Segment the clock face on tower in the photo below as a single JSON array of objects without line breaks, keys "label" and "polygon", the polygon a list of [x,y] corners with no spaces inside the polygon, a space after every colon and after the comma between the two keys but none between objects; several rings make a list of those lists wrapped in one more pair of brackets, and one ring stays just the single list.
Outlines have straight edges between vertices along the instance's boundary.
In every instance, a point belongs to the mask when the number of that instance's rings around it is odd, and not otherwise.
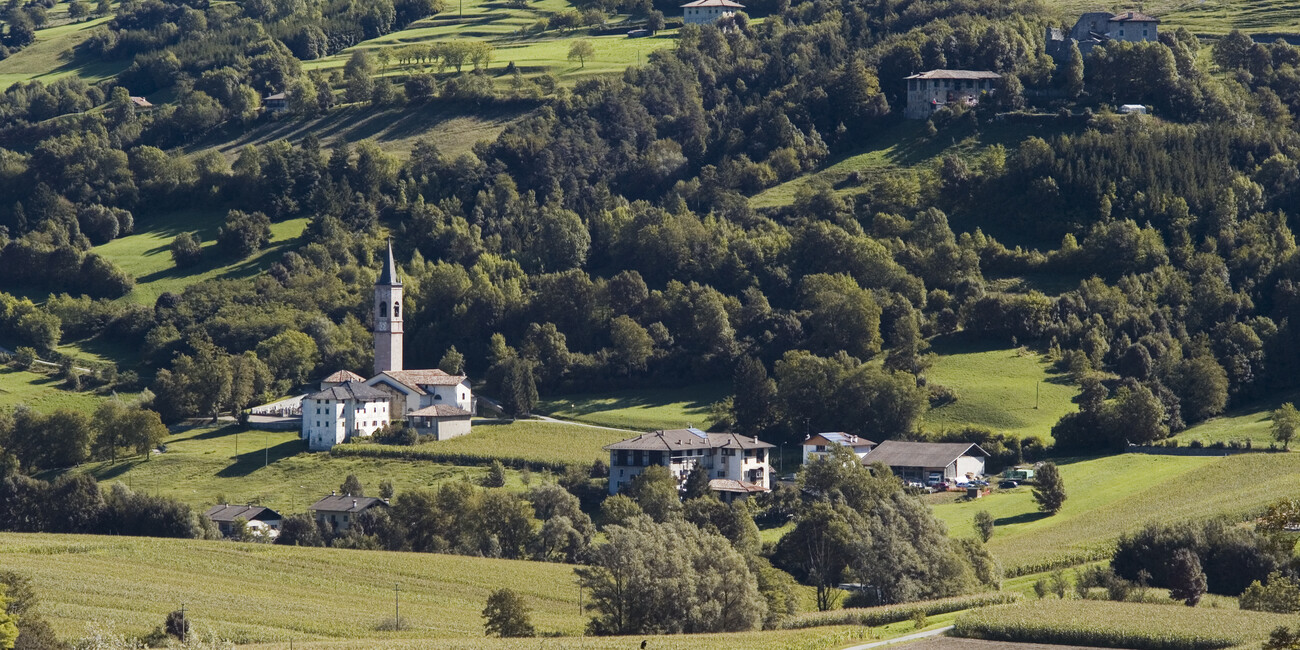
[{"label": "clock face on tower", "polygon": [[381,320],[375,323],[375,330],[378,332],[385,332],[389,331],[389,323],[385,320]]}]

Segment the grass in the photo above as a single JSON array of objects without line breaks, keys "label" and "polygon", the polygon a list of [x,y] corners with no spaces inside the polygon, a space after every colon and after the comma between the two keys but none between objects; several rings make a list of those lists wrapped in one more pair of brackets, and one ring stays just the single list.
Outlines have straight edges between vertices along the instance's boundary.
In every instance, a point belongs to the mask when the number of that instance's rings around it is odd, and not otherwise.
[{"label": "grass", "polygon": [[1064,414],[1077,410],[1072,401],[1078,393],[1077,386],[1068,382],[1065,376],[1055,372],[1040,355],[1025,350],[999,349],[940,340],[935,342],[934,350],[938,355],[933,366],[925,373],[929,381],[953,389],[957,395],[957,401],[930,410],[923,418],[923,427],[932,430],[957,428],[966,425],[973,425],[1020,436],[1037,435],[1050,443],[1050,429]]},{"label": "grass", "polygon": [[64,408],[85,412],[92,412],[105,397],[89,391],[73,392],[61,387],[62,380],[54,376],[22,370],[9,366],[0,366],[0,409],[23,404],[43,413]]},{"label": "grass", "polygon": [[711,405],[728,397],[730,386],[720,383],[662,389],[632,389],[554,397],[542,401],[535,410],[540,413],[562,418],[610,427],[643,431],[663,429],[684,428],[689,424],[705,430],[715,421],[710,414]]},{"label": "grass", "polygon": [[974,501],[959,500],[954,494],[931,497],[935,513],[956,537],[974,536],[971,522],[976,511],[987,510],[995,517],[996,528],[988,547],[1007,569],[1020,573],[1056,564],[1095,559],[1107,552],[1122,533],[1133,531],[1150,522],[1169,522],[1223,516],[1246,519],[1289,492],[1300,477],[1300,453],[1258,453],[1224,457],[1185,457],[1136,454],[1058,460],[1069,498],[1060,513],[1049,517],[1038,511],[1029,487],[994,491],[993,495]]},{"label": "grass", "polygon": [[13,83],[37,80],[48,83],[69,75],[76,75],[91,83],[113,76],[129,65],[129,61],[113,62],[94,62],[77,59],[72,56],[73,49],[90,36],[94,28],[110,20],[111,16],[76,23],[66,22],[66,4],[61,3],[49,12],[51,26],[37,30],[35,42],[0,62],[0,89],[8,88]]},{"label": "grass", "polygon": [[427,443],[418,447],[454,453],[492,454],[545,462],[590,462],[596,460],[608,461],[610,455],[601,447],[633,436],[630,432],[534,420],[522,420],[507,424],[487,424],[475,423],[470,434],[438,442]]},{"label": "grass", "polygon": [[[186,286],[208,279],[249,277],[266,269],[294,245],[307,225],[308,218],[298,218],[271,224],[272,238],[266,247],[246,259],[233,261],[218,250],[216,240],[217,230],[224,221],[226,211],[201,208],[191,208],[144,219],[133,234],[113,240],[93,249],[136,278],[137,286],[126,298],[140,303],[152,305],[163,292],[181,292]],[[169,247],[173,239],[182,232],[196,234],[203,239],[203,259],[197,266],[186,269],[178,269],[172,261]]]},{"label": "grass", "polygon": [[[736,648],[751,650],[816,650],[841,647],[868,639],[887,638],[913,632],[911,622],[877,628],[867,628],[859,626],[841,626],[800,630],[757,631],[722,634],[703,634],[666,636],[529,638],[501,639],[496,638],[413,640],[364,639],[341,642],[314,642],[289,644],[285,643],[250,646],[264,650],[290,650],[300,648],[331,648],[399,650],[578,650],[636,649],[643,640],[656,650],[732,650]],[[933,618],[935,628],[944,621]]]},{"label": "grass", "polygon": [[1240,441],[1249,440],[1254,448],[1266,448],[1271,444],[1277,444],[1272,434],[1271,412],[1286,402],[1300,402],[1300,392],[1289,391],[1272,396],[1267,399],[1237,408],[1221,416],[1204,421],[1174,436],[1183,447],[1196,440],[1206,443]]},{"label": "grass", "polygon": [[[88,472],[101,481],[118,481],[137,491],[173,497],[203,510],[216,503],[260,503],[283,513],[305,512],[309,504],[338,487],[348,474],[356,474],[369,494],[377,494],[380,480],[391,479],[398,493],[413,488],[434,486],[447,480],[478,479],[486,473],[486,468],[453,466],[429,462],[332,456],[326,453],[308,453],[296,432],[243,431],[231,426],[222,428],[202,427],[177,433],[166,440],[167,452],[149,458],[89,463],[74,471]],[[509,471],[507,486],[521,487],[518,475]]]},{"label": "grass", "polygon": [[1081,600],[1060,600],[1055,598],[969,611],[957,617],[955,634],[959,636],[1005,641],[1102,646],[1141,649],[1200,649],[1223,648],[1264,641],[1274,628],[1292,623],[1291,616],[1229,609],[1191,608],[1182,606]]}]

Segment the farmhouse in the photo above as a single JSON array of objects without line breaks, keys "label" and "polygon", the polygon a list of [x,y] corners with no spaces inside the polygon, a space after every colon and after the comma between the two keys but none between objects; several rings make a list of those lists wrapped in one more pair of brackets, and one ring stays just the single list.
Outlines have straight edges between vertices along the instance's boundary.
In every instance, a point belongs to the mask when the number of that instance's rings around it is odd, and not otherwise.
[{"label": "farmhouse", "polygon": [[262,99],[263,107],[267,113],[276,114],[287,110],[287,95],[283,92],[268,95]]},{"label": "farmhouse", "polygon": [[721,18],[734,14],[737,10],[744,9],[745,6],[731,0],[696,0],[682,5],[684,24],[711,24]]},{"label": "farmhouse", "polygon": [[610,469],[609,492],[615,494],[649,466],[660,465],[668,468],[681,486],[697,465],[705,468],[710,479],[710,486],[726,501],[770,490],[769,450],[775,446],[757,439],[732,433],[707,433],[695,428],[655,431],[605,446],[610,453]]},{"label": "farmhouse", "polygon": [[302,401],[302,436],[312,450],[326,450],[352,436],[369,436],[393,420],[405,420],[420,433],[432,435],[441,440],[469,433],[476,403],[467,375],[451,375],[439,369],[407,370],[403,368],[403,286],[397,270],[390,242],[383,268],[374,288],[374,339],[375,375],[368,379],[347,370],[340,370],[326,377],[321,384],[321,391],[305,396]]},{"label": "farmhouse", "polygon": [[1112,14],[1108,12],[1092,12],[1083,14],[1068,33],[1058,28],[1047,28],[1045,47],[1046,53],[1059,61],[1068,55],[1070,42],[1074,42],[1085,57],[1093,47],[1111,41],[1141,42],[1158,40],[1157,19],[1136,11],[1127,11],[1119,14]]},{"label": "farmhouse", "polygon": [[302,438],[308,442],[309,449],[315,451],[326,450],[353,437],[367,437],[390,423],[389,401],[387,393],[355,381],[347,381],[307,395],[302,399]]},{"label": "farmhouse", "polygon": [[814,435],[806,439],[803,445],[803,460],[804,464],[828,454],[832,445],[842,445],[851,449],[861,459],[877,444],[872,441],[842,432],[822,432]]},{"label": "farmhouse", "polygon": [[907,77],[907,104],[905,108],[905,117],[909,119],[926,119],[937,110],[948,104],[961,103],[972,106],[977,104],[982,97],[995,92],[1000,78],[997,73],[989,71],[951,70],[933,70]]},{"label": "farmhouse", "polygon": [[247,528],[253,535],[273,539],[278,536],[282,519],[281,515],[269,508],[253,505],[238,505],[220,504],[207,509],[204,514],[217,525],[223,536],[230,537],[235,534],[235,523],[237,519],[242,519],[247,523]]},{"label": "farmhouse", "polygon": [[332,495],[323,498],[310,506],[310,510],[318,525],[321,529],[340,533],[347,530],[360,514],[371,508],[378,507],[388,507],[388,503],[381,499],[373,497],[356,497],[349,495]]},{"label": "farmhouse", "polygon": [[145,98],[141,96],[130,96],[129,100],[136,111],[147,112],[153,110],[154,105]]},{"label": "farmhouse", "polygon": [[877,446],[861,460],[865,464],[880,462],[888,466],[894,474],[905,481],[932,484],[936,482],[978,477],[984,474],[985,459],[988,454],[974,443],[939,443],[884,441]]}]

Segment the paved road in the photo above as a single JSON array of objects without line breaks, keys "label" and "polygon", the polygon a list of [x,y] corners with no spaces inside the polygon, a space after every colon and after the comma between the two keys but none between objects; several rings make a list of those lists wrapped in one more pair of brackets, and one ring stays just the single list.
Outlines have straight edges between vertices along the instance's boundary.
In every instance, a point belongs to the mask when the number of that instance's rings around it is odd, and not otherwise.
[{"label": "paved road", "polygon": [[863,650],[928,638],[942,635],[953,629],[954,626],[949,625],[944,627],[885,640],[852,646],[843,650]]}]

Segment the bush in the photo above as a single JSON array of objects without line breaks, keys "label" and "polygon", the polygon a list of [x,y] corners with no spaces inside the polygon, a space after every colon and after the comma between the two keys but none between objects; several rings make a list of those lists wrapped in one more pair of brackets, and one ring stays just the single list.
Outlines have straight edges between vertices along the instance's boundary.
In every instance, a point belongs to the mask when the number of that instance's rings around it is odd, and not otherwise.
[{"label": "bush", "polygon": [[482,615],[485,619],[485,633],[490,636],[507,637],[535,637],[535,630],[530,621],[529,611],[522,597],[509,588],[503,588],[493,592],[489,597]]}]

